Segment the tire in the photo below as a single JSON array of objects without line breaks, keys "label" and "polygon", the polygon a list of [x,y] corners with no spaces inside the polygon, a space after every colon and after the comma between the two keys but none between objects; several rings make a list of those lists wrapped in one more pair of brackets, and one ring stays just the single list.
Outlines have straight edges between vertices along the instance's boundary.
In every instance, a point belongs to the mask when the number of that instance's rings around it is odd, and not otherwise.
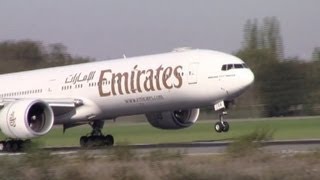
[{"label": "tire", "polygon": [[87,146],[85,147],[91,148],[95,146],[96,146],[96,136],[90,136],[88,137]]},{"label": "tire", "polygon": [[223,122],[223,127],[222,131],[224,132],[228,132],[230,127],[228,122],[226,121]]},{"label": "tire", "polygon": [[11,141],[11,152],[16,152],[20,149],[19,148],[18,142],[13,141],[12,143]]},{"label": "tire", "polygon": [[215,122],[215,131],[219,133],[221,133],[223,130],[223,126],[221,122],[217,122],[216,124]]},{"label": "tire", "polygon": [[24,150],[23,147],[24,149],[24,144],[26,143],[23,143],[28,141],[18,140],[10,140],[8,141],[2,141],[0,142],[3,146],[3,147],[2,151],[9,152],[19,152]]},{"label": "tire", "polygon": [[88,138],[86,136],[82,136],[80,139],[80,146],[83,147],[87,147],[88,143]]},{"label": "tire", "polygon": [[113,146],[114,144],[114,139],[112,135],[106,135],[105,138],[105,144],[108,146]]},{"label": "tire", "polygon": [[11,152],[11,148],[12,146],[10,141],[8,141],[4,143],[4,151],[9,152]]}]

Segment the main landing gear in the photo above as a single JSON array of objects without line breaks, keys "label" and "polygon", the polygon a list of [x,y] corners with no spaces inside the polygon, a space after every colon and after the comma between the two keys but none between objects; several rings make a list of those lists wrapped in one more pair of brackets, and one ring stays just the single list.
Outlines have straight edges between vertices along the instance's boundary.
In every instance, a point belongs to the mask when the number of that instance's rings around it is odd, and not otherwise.
[{"label": "main landing gear", "polygon": [[91,133],[85,136],[82,136],[80,139],[80,146],[83,147],[91,147],[108,146],[112,146],[114,143],[114,139],[112,135],[108,135],[104,136],[101,131],[102,127],[103,129],[104,121],[95,121],[92,123],[90,123],[92,129]]},{"label": "main landing gear", "polygon": [[2,151],[7,152],[18,152],[22,150],[25,146],[27,144],[31,142],[30,140],[9,140],[5,141],[0,141],[0,145],[2,146]]}]

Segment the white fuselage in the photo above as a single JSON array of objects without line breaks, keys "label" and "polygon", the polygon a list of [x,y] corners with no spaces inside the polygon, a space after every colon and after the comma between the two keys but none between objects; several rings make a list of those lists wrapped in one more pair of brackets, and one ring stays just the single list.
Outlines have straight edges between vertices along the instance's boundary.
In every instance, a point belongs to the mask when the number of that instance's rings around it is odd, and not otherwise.
[{"label": "white fuselage", "polygon": [[[150,112],[157,112],[181,109],[185,109],[201,107],[211,105],[223,100],[231,100],[242,93],[253,81],[254,77],[250,69],[246,68],[242,60],[233,56],[215,51],[205,50],[189,50],[191,51],[173,52],[162,54],[121,59],[89,63],[9,74],[0,76],[0,97],[3,99],[17,99],[32,98],[41,99],[45,101],[49,99],[79,99],[83,101],[83,105],[77,107],[75,112],[69,118],[57,118],[54,124],[62,124],[72,122],[94,120],[104,120],[126,115],[142,114]],[[222,70],[223,65],[233,65],[233,68]],[[243,65],[237,69],[235,65]]]}]

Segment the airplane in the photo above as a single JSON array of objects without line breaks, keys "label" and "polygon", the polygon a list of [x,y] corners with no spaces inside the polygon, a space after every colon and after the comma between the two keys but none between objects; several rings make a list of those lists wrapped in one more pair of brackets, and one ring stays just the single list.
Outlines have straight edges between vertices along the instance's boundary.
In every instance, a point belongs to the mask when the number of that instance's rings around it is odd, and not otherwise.
[{"label": "airplane", "polygon": [[45,135],[52,129],[53,125],[63,125],[63,130],[88,123],[93,129],[88,135],[80,137],[80,147],[105,146],[111,146],[115,143],[112,134],[104,135],[101,131],[105,122],[124,116],[140,114],[145,114],[147,120],[152,126],[162,129],[180,129],[192,126],[197,121],[201,107],[210,107],[219,112],[219,121],[215,123],[214,127],[217,132],[228,132],[229,124],[224,118],[228,104],[245,91],[254,82],[254,74],[242,60],[232,55],[212,50],[198,49],[186,49],[182,48],[166,53],[103,61],[92,62],[81,64],[50,68],[0,75],[0,129],[7,139],[0,142],[4,151],[12,152],[21,150],[30,139]]}]

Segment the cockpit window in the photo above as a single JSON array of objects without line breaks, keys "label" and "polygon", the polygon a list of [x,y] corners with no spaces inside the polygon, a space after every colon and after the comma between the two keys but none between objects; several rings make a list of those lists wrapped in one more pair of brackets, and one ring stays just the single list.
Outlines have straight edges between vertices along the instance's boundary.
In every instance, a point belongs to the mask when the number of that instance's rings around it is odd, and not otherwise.
[{"label": "cockpit window", "polygon": [[224,64],[221,69],[223,71],[227,71],[231,69],[235,69],[248,68],[248,66],[244,63],[242,64]]},{"label": "cockpit window", "polygon": [[228,70],[233,69],[234,68],[234,64],[228,64],[227,69]]},{"label": "cockpit window", "polygon": [[227,69],[227,65],[223,65],[221,70],[224,71],[228,70]]}]

